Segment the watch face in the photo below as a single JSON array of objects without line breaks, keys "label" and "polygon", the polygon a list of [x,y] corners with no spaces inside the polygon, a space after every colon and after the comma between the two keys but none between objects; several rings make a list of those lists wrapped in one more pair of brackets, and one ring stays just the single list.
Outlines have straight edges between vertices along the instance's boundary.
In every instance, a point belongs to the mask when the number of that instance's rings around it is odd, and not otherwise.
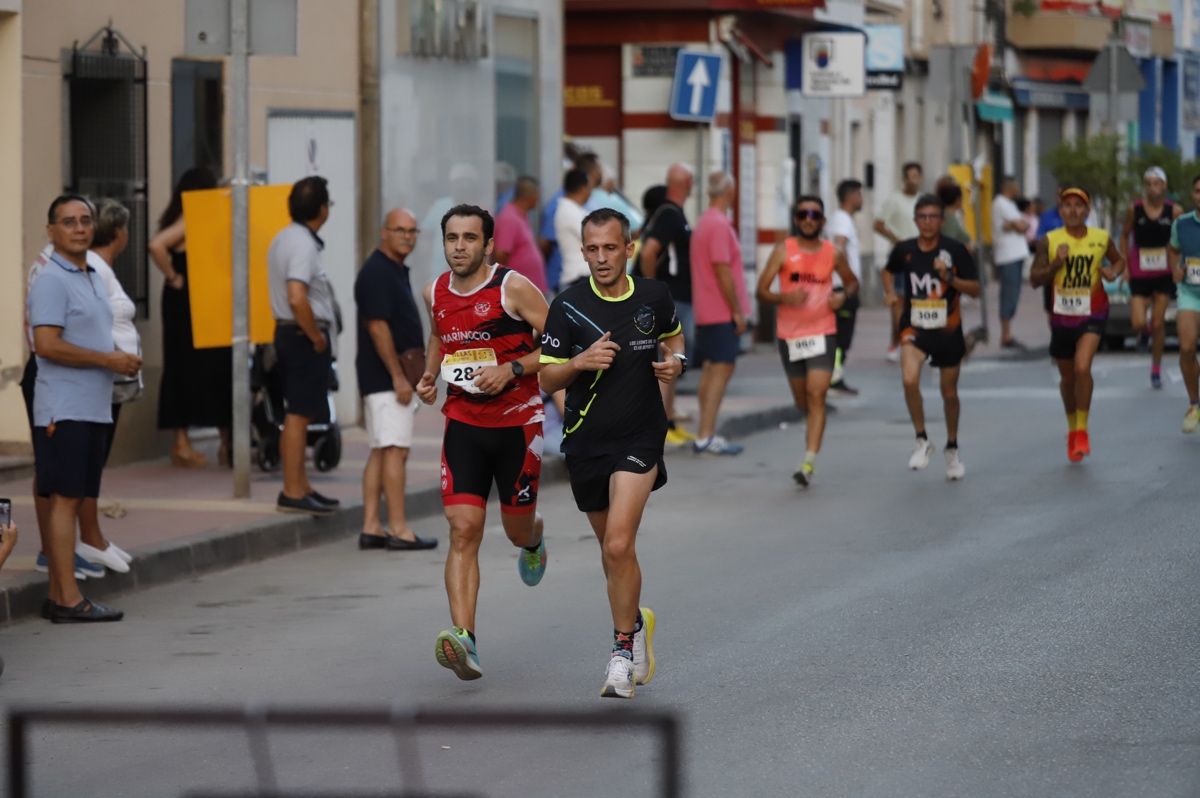
[{"label": "watch face", "polygon": [[514,375],[518,377],[523,376],[524,372],[524,368],[522,364],[518,361],[512,361],[512,368]]}]

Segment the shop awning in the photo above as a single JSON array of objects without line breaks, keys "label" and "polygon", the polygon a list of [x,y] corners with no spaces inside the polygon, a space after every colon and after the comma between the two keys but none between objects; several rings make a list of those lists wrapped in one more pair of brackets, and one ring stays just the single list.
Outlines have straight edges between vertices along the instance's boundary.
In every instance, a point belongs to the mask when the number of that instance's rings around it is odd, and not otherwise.
[{"label": "shop awning", "polygon": [[988,90],[976,103],[976,107],[979,117],[983,121],[993,123],[1012,121],[1014,117],[1014,106],[1012,101],[1007,95]]}]

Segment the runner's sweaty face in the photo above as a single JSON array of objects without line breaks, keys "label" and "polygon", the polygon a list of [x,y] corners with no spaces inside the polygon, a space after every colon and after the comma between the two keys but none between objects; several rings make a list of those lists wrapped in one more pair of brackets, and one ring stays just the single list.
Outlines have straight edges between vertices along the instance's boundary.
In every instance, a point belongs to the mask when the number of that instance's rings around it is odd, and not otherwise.
[{"label": "runner's sweaty face", "polygon": [[593,279],[598,287],[612,287],[625,278],[627,260],[633,256],[633,243],[625,239],[620,222],[613,220],[609,220],[600,224],[588,224],[584,226],[582,252],[587,263]]},{"label": "runner's sweaty face", "polygon": [[1060,213],[1065,227],[1077,230],[1085,226],[1088,212],[1088,205],[1079,197],[1073,195],[1065,198],[1060,204]]},{"label": "runner's sweaty face", "polygon": [[914,218],[919,233],[919,237],[922,241],[929,242],[936,241],[940,235],[944,219],[944,212],[937,205],[926,205],[915,209]]},{"label": "runner's sweaty face", "polygon": [[816,203],[805,201],[797,205],[794,212],[799,235],[806,240],[815,240],[820,236],[823,229],[824,222],[823,209]]},{"label": "runner's sweaty face", "polygon": [[483,220],[475,216],[454,216],[447,220],[444,238],[444,251],[447,262],[453,273],[460,278],[470,277],[478,271],[491,255],[493,241],[484,239]]},{"label": "runner's sweaty face", "polygon": [[1157,177],[1147,177],[1144,182],[1144,194],[1146,199],[1155,202],[1160,202],[1166,197],[1166,182]]}]

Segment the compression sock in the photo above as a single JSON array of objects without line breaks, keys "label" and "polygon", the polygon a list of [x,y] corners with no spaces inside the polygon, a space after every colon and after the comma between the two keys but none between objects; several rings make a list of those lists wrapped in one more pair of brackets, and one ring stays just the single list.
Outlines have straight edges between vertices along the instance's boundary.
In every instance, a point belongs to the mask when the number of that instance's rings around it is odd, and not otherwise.
[{"label": "compression sock", "polygon": [[952,439],[948,439],[945,447],[947,450],[952,449],[957,449],[958,447],[957,439],[956,438]]},{"label": "compression sock", "polygon": [[1088,421],[1089,411],[1085,410],[1076,410],[1076,429],[1079,431],[1087,431],[1088,427]]},{"label": "compression sock", "polygon": [[634,632],[624,632],[614,629],[614,640],[612,650],[613,656],[621,656],[631,660],[633,659],[633,638]]}]

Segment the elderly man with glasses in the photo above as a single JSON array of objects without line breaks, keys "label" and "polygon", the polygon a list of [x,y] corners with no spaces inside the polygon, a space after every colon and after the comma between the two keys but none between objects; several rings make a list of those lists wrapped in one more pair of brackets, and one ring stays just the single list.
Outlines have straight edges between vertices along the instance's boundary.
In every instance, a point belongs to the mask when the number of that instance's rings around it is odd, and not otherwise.
[{"label": "elderly man with glasses", "polygon": [[[356,368],[370,450],[363,477],[364,519],[359,549],[418,550],[436,548],[437,539],[421,539],[408,526],[405,514],[406,463],[412,442],[414,418],[418,404],[413,392],[425,365],[424,335],[406,260],[417,244],[418,230],[416,217],[406,209],[394,209],[386,214],[378,247],[368,257],[356,280],[354,291],[357,313],[358,342]],[[386,499],[388,526],[382,524],[379,512],[381,496]]]}]

